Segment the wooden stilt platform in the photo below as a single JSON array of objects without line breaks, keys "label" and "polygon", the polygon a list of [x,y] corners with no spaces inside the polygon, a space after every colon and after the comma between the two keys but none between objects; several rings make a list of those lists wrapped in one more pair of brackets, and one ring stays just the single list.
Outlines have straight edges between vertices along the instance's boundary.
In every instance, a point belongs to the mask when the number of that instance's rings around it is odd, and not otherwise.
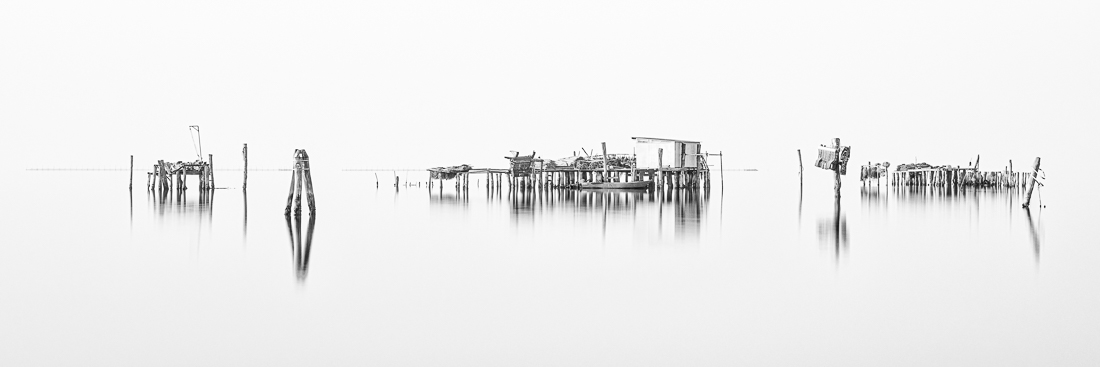
[{"label": "wooden stilt platform", "polygon": [[202,161],[184,162],[180,161],[173,163],[160,160],[153,166],[153,170],[147,173],[147,189],[152,191],[156,190],[169,191],[173,190],[180,191],[188,189],[187,182],[187,176],[198,176],[199,185],[199,189],[203,191],[214,190],[214,186],[213,159],[211,154],[208,161]]}]

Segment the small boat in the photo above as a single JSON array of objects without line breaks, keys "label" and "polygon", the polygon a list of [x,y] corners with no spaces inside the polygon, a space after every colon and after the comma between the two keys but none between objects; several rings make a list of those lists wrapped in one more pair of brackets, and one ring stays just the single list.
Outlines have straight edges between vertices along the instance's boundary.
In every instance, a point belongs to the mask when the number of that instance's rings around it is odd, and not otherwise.
[{"label": "small boat", "polygon": [[651,188],[654,183],[651,181],[636,181],[632,182],[598,182],[582,183],[580,186],[581,189],[639,189],[643,190]]}]

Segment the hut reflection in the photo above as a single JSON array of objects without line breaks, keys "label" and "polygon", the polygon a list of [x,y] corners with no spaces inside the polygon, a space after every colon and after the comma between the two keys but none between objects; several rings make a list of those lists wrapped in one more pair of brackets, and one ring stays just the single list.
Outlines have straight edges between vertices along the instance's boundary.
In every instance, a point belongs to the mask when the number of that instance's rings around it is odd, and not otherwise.
[{"label": "hut reflection", "polygon": [[[635,242],[664,242],[664,235],[671,233],[677,242],[687,239],[699,239],[709,201],[709,190],[682,189],[678,190],[588,190],[564,189],[491,190],[483,197],[490,210],[501,210],[506,212],[513,226],[528,228],[541,224],[549,224],[550,230],[565,225],[591,226],[605,239],[623,235],[632,236]],[[465,211],[472,210],[469,200],[469,194],[433,190],[429,195],[429,205],[443,215],[464,215]]]}]

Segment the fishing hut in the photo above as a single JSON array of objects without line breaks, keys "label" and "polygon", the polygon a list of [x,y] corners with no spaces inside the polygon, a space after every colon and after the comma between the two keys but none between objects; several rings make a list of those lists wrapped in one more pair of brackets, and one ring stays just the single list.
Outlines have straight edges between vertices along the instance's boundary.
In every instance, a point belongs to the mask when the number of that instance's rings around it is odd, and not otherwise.
[{"label": "fishing hut", "polygon": [[609,154],[604,143],[600,153],[581,148],[582,153],[558,159],[543,159],[534,151],[528,155],[521,155],[517,152],[505,157],[508,161],[508,169],[473,168],[468,165],[428,168],[433,180],[455,179],[457,189],[468,188],[469,174],[485,174],[487,179],[486,190],[500,189],[504,184],[516,191],[527,190],[572,189],[593,187],[592,183],[609,184],[604,188],[692,189],[709,186],[710,176],[710,167],[707,163],[708,154],[701,151],[701,143],[696,141],[640,137],[634,137],[635,147],[630,154]]}]

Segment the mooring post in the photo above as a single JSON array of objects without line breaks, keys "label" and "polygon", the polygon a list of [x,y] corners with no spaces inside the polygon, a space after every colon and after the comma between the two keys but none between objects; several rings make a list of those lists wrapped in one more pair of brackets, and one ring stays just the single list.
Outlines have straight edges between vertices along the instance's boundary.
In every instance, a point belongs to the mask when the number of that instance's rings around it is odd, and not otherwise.
[{"label": "mooring post", "polygon": [[243,179],[242,189],[245,190],[247,189],[248,167],[248,156],[247,143],[245,143],[242,150],[244,162],[244,166]]},{"label": "mooring post", "polygon": [[133,155],[130,155],[130,178],[129,189],[132,190],[133,182]]},{"label": "mooring post", "polygon": [[303,167],[307,197],[311,216],[315,211],[315,202],[311,176],[311,170],[310,170],[308,154],[302,149]]},{"label": "mooring post", "polygon": [[1030,179],[1025,199],[1023,205],[1024,208],[1029,208],[1030,202],[1031,197],[1036,184],[1037,184],[1037,178],[1040,165],[1040,157],[1036,157],[1034,164],[1033,172]]},{"label": "mooring post", "polygon": [[296,169],[293,169],[292,171],[290,185],[285,212],[286,215],[289,215],[291,211],[294,197],[294,193],[296,177]]}]

